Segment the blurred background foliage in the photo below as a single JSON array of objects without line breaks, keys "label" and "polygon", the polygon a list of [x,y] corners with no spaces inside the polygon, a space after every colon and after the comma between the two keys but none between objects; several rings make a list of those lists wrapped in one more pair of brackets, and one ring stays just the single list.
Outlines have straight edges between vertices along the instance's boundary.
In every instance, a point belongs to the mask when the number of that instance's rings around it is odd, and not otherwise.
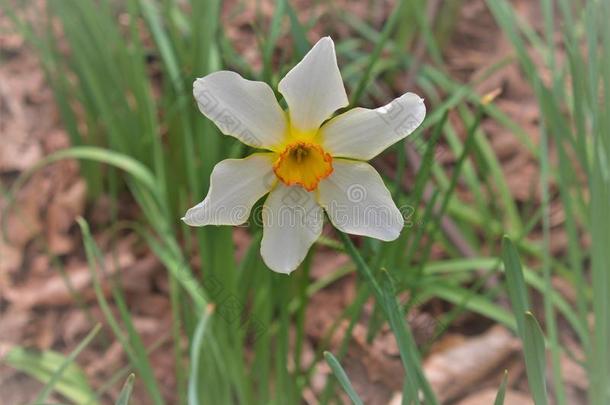
[{"label": "blurred background foliage", "polygon": [[[99,276],[109,264],[84,219],[78,220],[108,339],[121,343],[130,363],[102,386],[93,389],[75,362],[79,346],[67,357],[51,351],[38,355],[16,346],[4,360],[47,384],[37,399],[43,403],[54,390],[75,403],[98,403],[107,400],[106,392],[133,373],[117,401],[126,404],[134,384],[143,386],[146,394],[132,403],[287,404],[304,402],[319,364],[325,358],[336,378],[329,378],[317,399],[320,403],[337,403],[362,401],[341,365],[354,327],[366,312],[367,339],[370,344],[387,322],[395,337],[405,372],[401,403],[440,403],[420,365],[431,346],[416,343],[405,317],[412,309],[439,300],[448,305],[434,325],[431,341],[440,338],[464,313],[474,313],[486,322],[503,324],[522,340],[530,392],[536,403],[568,404],[560,361],[564,355],[575,357],[588,376],[588,404],[609,404],[610,324],[609,309],[610,183],[610,109],[610,6],[607,1],[540,0],[540,28],[522,20],[509,0],[487,0],[485,4],[511,45],[504,56],[467,81],[445,62],[447,52],[460,52],[452,40],[464,1],[407,1],[362,3],[363,12],[355,13],[341,2],[240,2],[160,0],[52,0],[41,2],[0,0],[0,9],[38,55],[72,146],[46,157],[15,181],[5,194],[10,199],[37,169],[62,159],[78,159],[90,202],[109,195],[113,234],[135,233],[168,269],[176,395],[168,399],[148,354],[156,347],[144,344],[137,332],[120,281],[111,281],[112,296],[104,294]],[[179,220],[186,209],[204,198],[213,166],[222,159],[248,155],[247,147],[224,136],[198,112],[191,91],[194,79],[220,69],[234,70],[251,80],[264,80],[273,87],[321,35],[332,35],[351,105],[378,106],[410,89],[425,97],[429,115],[418,130],[375,161],[398,205],[412,207],[413,218],[397,241],[385,243],[326,232],[298,271],[289,278],[267,270],[258,254],[262,229],[256,220],[248,223],[248,245],[237,260],[231,227],[186,228]],[[356,272],[359,276],[354,297],[314,349],[315,360],[302,364],[307,305],[314,294]],[[496,149],[492,148],[493,131],[507,131],[537,160],[539,198],[529,204],[517,201],[509,186]],[[500,86],[481,91],[480,84],[508,65],[518,65],[539,114],[535,128],[525,127],[495,103],[494,98],[512,90]],[[309,275],[317,250],[346,252],[352,260],[312,283]],[[567,243],[562,254],[551,253],[551,201],[561,204]],[[572,286],[576,297],[570,301],[552,285],[557,276]],[[564,344],[566,335],[573,336],[584,356],[577,356]],[[82,343],[107,344],[94,330]],[[237,14],[248,8],[246,28],[237,25]],[[136,204],[137,214],[125,214],[122,204]],[[236,30],[245,30],[250,42],[235,37]],[[503,403],[505,383],[500,388],[496,403]]]}]

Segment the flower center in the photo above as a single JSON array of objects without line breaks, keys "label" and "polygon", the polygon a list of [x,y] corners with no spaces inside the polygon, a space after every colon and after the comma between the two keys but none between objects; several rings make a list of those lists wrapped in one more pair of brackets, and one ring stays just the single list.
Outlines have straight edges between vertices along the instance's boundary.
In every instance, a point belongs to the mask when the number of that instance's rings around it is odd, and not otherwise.
[{"label": "flower center", "polygon": [[308,142],[298,141],[288,145],[280,154],[273,166],[273,169],[277,177],[286,185],[300,185],[308,191],[312,191],[316,189],[319,181],[329,176],[333,171],[331,155],[325,152],[319,145]]}]

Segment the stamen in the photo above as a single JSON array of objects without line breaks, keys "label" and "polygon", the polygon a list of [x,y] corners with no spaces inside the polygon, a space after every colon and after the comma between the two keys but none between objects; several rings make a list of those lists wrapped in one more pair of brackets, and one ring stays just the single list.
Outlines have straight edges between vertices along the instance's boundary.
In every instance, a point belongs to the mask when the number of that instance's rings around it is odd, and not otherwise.
[{"label": "stamen", "polygon": [[293,153],[296,157],[297,163],[301,163],[303,159],[307,157],[308,153],[308,151],[305,146],[301,145],[298,145],[294,151],[293,152]]},{"label": "stamen", "polygon": [[322,149],[318,144],[300,141],[288,145],[280,154],[273,168],[276,175],[281,181],[287,185],[300,185],[309,191],[313,191],[317,186],[320,180],[331,174],[333,170],[332,165],[332,157]]}]

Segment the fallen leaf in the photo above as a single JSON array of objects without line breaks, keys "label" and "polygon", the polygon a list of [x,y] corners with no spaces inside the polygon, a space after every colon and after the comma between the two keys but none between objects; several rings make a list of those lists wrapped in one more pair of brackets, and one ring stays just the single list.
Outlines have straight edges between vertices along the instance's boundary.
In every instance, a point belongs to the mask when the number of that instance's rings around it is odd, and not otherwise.
[{"label": "fallen leaf", "polygon": [[[74,297],[61,274],[55,272],[49,277],[28,280],[26,284],[8,289],[4,293],[6,300],[19,308],[30,308],[38,306],[57,306],[70,304],[74,303]],[[120,269],[125,269],[134,264],[135,258],[130,250],[126,245],[121,248],[117,248],[117,252],[109,254],[105,256],[106,271],[97,273],[99,277],[107,277],[115,273]],[[81,293],[88,290],[90,298],[93,297],[91,288],[92,286],[92,280],[87,264],[81,264],[66,269],[67,278],[74,289]]]},{"label": "fallen leaf", "polygon": [[79,179],[67,189],[56,194],[47,207],[46,223],[47,241],[51,252],[58,255],[65,254],[72,250],[75,240],[73,236],[68,234],[71,226],[75,224],[75,220],[84,213],[86,197],[86,184],[83,179]]},{"label": "fallen leaf", "polygon": [[494,326],[482,335],[466,339],[462,344],[432,354],[424,363],[424,372],[436,394],[441,402],[456,398],[470,388],[474,386],[491,372],[496,370],[518,349],[517,340],[508,330],[501,326]]},{"label": "fallen leaf", "polygon": [[[493,404],[497,394],[497,389],[489,388],[471,395],[457,403],[456,405],[489,405]],[[504,405],[533,405],[533,400],[527,395],[518,391],[507,389],[505,393],[505,398]]]}]

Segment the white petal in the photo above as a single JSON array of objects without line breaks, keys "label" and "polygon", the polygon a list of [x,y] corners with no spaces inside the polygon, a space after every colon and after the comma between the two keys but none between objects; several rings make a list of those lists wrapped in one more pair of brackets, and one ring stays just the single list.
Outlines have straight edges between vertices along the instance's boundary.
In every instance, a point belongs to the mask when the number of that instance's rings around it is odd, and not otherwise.
[{"label": "white petal", "polygon": [[286,100],[289,108],[290,117],[292,126],[302,131],[317,130],[325,119],[329,118],[337,109],[348,105],[348,101],[337,63],[333,40],[329,37],[321,38],[298,64],[288,72],[286,76],[279,82],[278,88]]},{"label": "white petal", "polygon": [[304,259],[311,246],[321,234],[323,223],[323,210],[315,200],[313,192],[308,192],[299,186],[288,187],[280,182],[268,196],[263,209],[262,215],[264,227],[263,238],[261,244],[261,255],[266,265],[275,272],[287,274],[295,270]]},{"label": "white petal", "polygon": [[236,73],[228,71],[219,71],[195,80],[193,87],[193,93],[201,112],[208,118],[213,121],[223,134],[234,136],[242,142],[253,147],[271,149],[282,143],[286,128],[286,115],[279,105],[272,90],[266,83],[247,80]]},{"label": "white petal", "polygon": [[328,214],[331,221],[336,228],[347,233],[367,236],[387,241],[394,240],[399,236],[404,224],[403,216],[394,203],[391,196],[380,175],[368,163],[341,159],[334,159],[333,164],[334,171],[329,177],[321,181],[318,186],[320,203]]},{"label": "white petal", "polygon": [[218,225],[238,225],[247,221],[252,207],[257,201],[271,189],[276,180],[275,176],[272,170],[273,154],[257,153],[242,159],[227,159],[220,162],[215,166],[212,172],[208,194],[202,202],[188,210],[182,220],[187,224],[193,226]]},{"label": "white petal", "polygon": [[363,160],[371,159],[396,142],[404,138],[414,131],[422,122],[426,113],[426,109],[423,99],[413,93],[407,93],[384,106],[376,109],[355,108],[332,119],[321,128],[321,137],[324,149],[334,156],[341,157],[346,157]]}]

